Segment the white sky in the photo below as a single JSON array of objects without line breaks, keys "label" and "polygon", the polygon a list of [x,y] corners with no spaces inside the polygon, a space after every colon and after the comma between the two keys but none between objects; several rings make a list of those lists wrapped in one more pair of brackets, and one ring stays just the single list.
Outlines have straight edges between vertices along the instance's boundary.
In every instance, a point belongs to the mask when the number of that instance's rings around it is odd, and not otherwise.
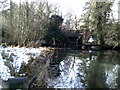
[{"label": "white sky", "polygon": [[47,0],[51,3],[52,3],[60,5],[60,8],[63,14],[67,14],[66,13],[71,11],[72,13],[77,15],[79,18],[81,14],[84,6],[85,6],[85,2],[89,1],[87,0]]},{"label": "white sky", "polygon": [[[70,12],[70,11],[78,17],[80,17],[82,13],[83,7],[85,6],[85,2],[89,1],[91,0],[38,0],[41,1],[47,1],[52,4],[57,5],[58,5],[60,9],[62,12],[63,16],[69,12]],[[117,2],[120,0],[116,0],[114,5],[113,10],[114,12],[113,13],[115,17],[118,17],[117,13],[118,9],[118,7]],[[19,3],[19,0],[12,0],[14,1]],[[27,0],[30,1],[38,1],[36,0]],[[22,0],[20,1],[24,1],[26,0]]]}]

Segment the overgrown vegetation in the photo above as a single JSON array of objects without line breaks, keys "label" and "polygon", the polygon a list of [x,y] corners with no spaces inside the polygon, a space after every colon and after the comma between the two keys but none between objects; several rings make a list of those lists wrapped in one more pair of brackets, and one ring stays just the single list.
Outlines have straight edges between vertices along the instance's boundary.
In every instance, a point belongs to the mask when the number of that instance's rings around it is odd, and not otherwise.
[{"label": "overgrown vegetation", "polygon": [[[60,29],[60,27],[58,25],[59,23],[62,24],[62,20],[63,21],[61,16],[57,15],[58,14],[59,14],[58,8],[46,2],[46,3],[39,2],[37,5],[36,2],[34,2],[28,3],[28,1],[21,3],[20,1],[19,5],[12,2],[12,0],[10,0],[10,4],[7,4],[8,0],[3,0],[3,3],[1,0],[1,4],[6,7],[3,7],[1,13],[2,11],[2,42],[5,43],[5,42],[9,45],[25,45],[29,42],[34,41],[33,43],[38,42],[38,43],[42,42],[42,41],[45,37],[47,31],[52,31],[49,29],[53,29],[54,32],[54,29]],[[52,21],[52,17],[53,19],[56,14],[56,18],[58,17],[61,18],[61,20],[57,25],[56,22],[57,21]],[[56,25],[57,27],[51,24],[56,24]],[[54,16],[51,16],[52,15]],[[58,31],[59,33],[59,30]]]},{"label": "overgrown vegetation", "polygon": [[107,45],[114,47],[116,46],[120,46],[119,44],[120,44],[119,42],[120,38],[120,33],[119,35],[120,31],[119,29],[120,24],[115,18],[113,15],[112,9],[111,9],[114,3],[115,2],[88,2],[88,4],[87,2],[84,10],[87,12],[84,14],[83,15],[83,19],[84,25],[81,27],[87,28],[91,30],[91,34],[95,36],[97,40],[97,42],[98,44]]},{"label": "overgrown vegetation", "polygon": [[[76,17],[76,15],[73,15],[72,12],[67,13],[64,18],[63,18],[61,13],[58,7],[52,5],[47,2],[34,2],[28,3],[28,1],[21,2],[21,0],[20,0],[19,4],[13,3],[12,0],[2,0],[0,2],[2,6],[1,8],[2,16],[2,39],[2,43],[6,43],[8,45],[17,45],[24,46],[22,45],[28,46],[26,45],[31,46],[33,42],[35,45],[32,46],[38,47],[42,44],[50,46],[65,46],[68,41],[67,37],[65,35],[61,30],[78,30],[78,29],[82,30],[86,29],[91,30],[91,35],[92,35],[96,38],[97,44],[108,45],[113,47],[114,48],[120,46],[120,32],[119,28],[120,24],[114,17],[112,13],[112,9],[111,9],[115,1],[111,2],[87,2],[85,7],[84,9],[85,13],[83,13],[83,15],[81,19]],[[79,25],[82,21],[83,25]],[[64,24],[63,21],[64,19],[65,19]]]}]

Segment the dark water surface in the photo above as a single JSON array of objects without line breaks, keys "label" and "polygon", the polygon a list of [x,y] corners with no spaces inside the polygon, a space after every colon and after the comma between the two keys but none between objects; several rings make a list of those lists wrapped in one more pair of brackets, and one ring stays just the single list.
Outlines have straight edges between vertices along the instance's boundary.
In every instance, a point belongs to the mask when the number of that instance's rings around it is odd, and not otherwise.
[{"label": "dark water surface", "polygon": [[56,50],[54,54],[54,56],[51,62],[51,65],[52,69],[50,73],[51,73],[47,82],[48,82],[48,87],[61,88],[119,88],[120,86],[120,56],[119,52],[113,51],[90,51],[72,50]]}]

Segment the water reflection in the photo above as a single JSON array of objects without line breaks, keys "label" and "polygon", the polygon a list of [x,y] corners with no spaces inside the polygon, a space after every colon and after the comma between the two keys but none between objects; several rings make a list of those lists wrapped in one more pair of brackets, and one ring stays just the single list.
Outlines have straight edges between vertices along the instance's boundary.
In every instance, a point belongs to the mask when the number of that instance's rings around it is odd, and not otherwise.
[{"label": "water reflection", "polygon": [[[118,77],[118,73],[119,65],[116,65],[114,66],[109,65],[105,67],[105,69],[106,73],[105,71],[106,77],[106,82],[110,88],[115,87],[113,88],[117,87],[117,82],[116,82]],[[113,68],[110,68],[111,67]],[[111,83],[111,81],[112,81],[112,82]]]},{"label": "water reflection", "polygon": [[[52,57],[50,62],[50,66],[48,72],[49,72],[49,76],[47,81],[48,87],[63,88],[119,88],[120,86],[120,56],[119,52],[113,51],[90,51],[72,50],[56,49],[53,56]],[[38,64],[30,62],[25,66],[26,64],[24,63],[19,64],[21,65],[18,69],[18,67],[15,66],[19,66],[14,62],[13,64],[13,60],[14,58],[14,61],[19,61],[15,55],[12,55],[13,58],[8,58],[4,53],[4,56],[2,52],[1,51],[0,60],[0,76],[2,79],[13,76],[18,76],[22,77],[21,74],[27,73],[29,77],[35,76],[39,73],[41,64],[39,63],[43,63],[44,59],[42,62],[39,57],[37,62]],[[0,82],[0,88],[6,86],[1,80]],[[24,59],[20,57],[21,58],[20,61],[23,61]],[[11,53],[10,55],[6,55],[9,56],[10,57]],[[30,59],[33,60],[33,58]],[[13,85],[10,86],[13,87]],[[19,68],[19,72],[18,71]]]},{"label": "water reflection", "polygon": [[[56,50],[55,54],[56,54],[53,58],[51,62],[52,65],[51,70],[50,76],[47,82],[48,82],[48,87],[63,88],[119,88],[120,84],[120,65],[119,56],[120,58],[119,52],[111,51],[98,51],[100,52],[92,51],[82,51],[76,50],[78,51],[72,50]],[[55,74],[60,73],[57,75]],[[55,68],[57,69],[52,69]]]},{"label": "water reflection", "polygon": [[[78,60],[80,59],[76,60],[78,59],[74,56],[74,58],[72,55],[68,55],[63,58],[62,59],[58,67],[56,68],[60,69],[60,75],[56,77],[51,77],[52,81],[49,82],[50,87],[52,85],[56,85],[54,87],[58,88],[61,87],[68,88],[66,87],[72,88],[76,87],[81,88],[82,86],[82,82],[81,84],[80,79],[81,78],[77,77],[79,72],[81,71],[79,69],[78,71],[79,65],[79,64],[82,62]],[[57,71],[56,73],[58,73]]]}]

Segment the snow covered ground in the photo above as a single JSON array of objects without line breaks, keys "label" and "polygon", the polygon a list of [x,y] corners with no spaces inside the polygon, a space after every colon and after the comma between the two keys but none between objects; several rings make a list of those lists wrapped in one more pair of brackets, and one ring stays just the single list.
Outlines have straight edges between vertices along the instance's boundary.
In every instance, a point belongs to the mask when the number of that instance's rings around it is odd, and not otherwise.
[{"label": "snow covered ground", "polygon": [[41,48],[30,48],[20,47],[22,48],[16,47],[5,47],[7,48],[0,47],[0,78],[2,78],[4,80],[8,80],[8,78],[11,78],[15,76],[11,76],[10,72],[10,68],[4,63],[9,62],[10,66],[11,64],[13,68],[14,66],[15,71],[18,72],[19,72],[21,65],[23,62],[27,64],[30,57],[31,56],[34,58],[40,55],[41,51],[42,51],[46,48],[39,47]]}]

